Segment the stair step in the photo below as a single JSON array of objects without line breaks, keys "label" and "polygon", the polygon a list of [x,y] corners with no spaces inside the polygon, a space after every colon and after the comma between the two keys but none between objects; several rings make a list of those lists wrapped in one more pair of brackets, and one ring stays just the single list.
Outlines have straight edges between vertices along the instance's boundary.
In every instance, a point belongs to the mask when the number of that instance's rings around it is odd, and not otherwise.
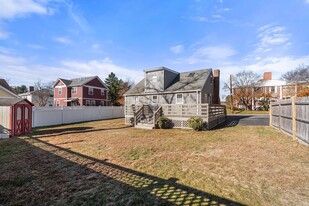
[{"label": "stair step", "polygon": [[143,123],[145,124],[141,123],[137,123],[139,124],[135,125],[135,128],[148,129],[154,129],[154,128],[153,124],[149,124]]}]

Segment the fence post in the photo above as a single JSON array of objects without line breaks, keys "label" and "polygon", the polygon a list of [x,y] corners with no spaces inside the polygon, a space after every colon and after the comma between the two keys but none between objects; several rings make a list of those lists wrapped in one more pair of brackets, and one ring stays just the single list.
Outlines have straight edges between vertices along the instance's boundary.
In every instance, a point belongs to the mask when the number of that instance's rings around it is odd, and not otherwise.
[{"label": "fence post", "polygon": [[281,132],[281,103],[279,99],[278,104],[278,108],[279,106],[278,111],[278,127]]},{"label": "fence post", "polygon": [[269,126],[272,126],[272,118],[273,120],[272,115],[272,105],[270,102],[269,109]]},{"label": "fence post", "polygon": [[296,140],[296,99],[294,95],[292,98],[292,126],[293,140]]}]

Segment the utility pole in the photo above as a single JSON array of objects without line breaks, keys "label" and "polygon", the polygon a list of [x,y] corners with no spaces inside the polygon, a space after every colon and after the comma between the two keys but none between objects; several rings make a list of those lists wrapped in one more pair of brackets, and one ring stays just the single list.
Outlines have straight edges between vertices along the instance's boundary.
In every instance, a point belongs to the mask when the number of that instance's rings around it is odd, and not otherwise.
[{"label": "utility pole", "polygon": [[232,75],[230,75],[230,105],[231,113],[233,114],[234,113],[233,108],[233,95],[232,80]]}]

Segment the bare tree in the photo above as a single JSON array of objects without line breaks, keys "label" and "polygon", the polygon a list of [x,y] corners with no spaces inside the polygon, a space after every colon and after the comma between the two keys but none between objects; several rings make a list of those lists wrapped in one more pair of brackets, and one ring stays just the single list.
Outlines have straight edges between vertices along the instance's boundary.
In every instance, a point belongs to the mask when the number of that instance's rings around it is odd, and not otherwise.
[{"label": "bare tree", "polygon": [[260,93],[260,89],[259,89],[262,85],[263,83],[259,75],[251,71],[242,71],[231,77],[231,81],[232,83],[230,86],[230,82],[226,83],[225,84],[223,89],[227,91],[230,91],[231,87],[233,88],[233,98],[237,101],[245,106],[247,110],[252,106],[252,99],[254,102],[254,98],[255,98],[261,95]]},{"label": "bare tree", "polygon": [[282,79],[283,79],[290,83],[303,82],[309,82],[309,68],[308,64],[306,67],[303,63],[302,65],[300,65],[296,68],[293,70],[289,71],[282,75]]},{"label": "bare tree", "polygon": [[134,87],[134,81],[130,80],[132,79],[126,79],[124,82],[121,78],[119,81],[120,86],[119,84],[119,88],[118,92],[119,100],[118,98],[117,102],[119,105],[123,105],[125,104],[124,95],[133,85]]},{"label": "bare tree", "polygon": [[38,104],[38,106],[46,106],[48,102],[50,97],[51,97],[53,89],[53,82],[51,82],[45,83],[40,80],[38,80],[38,81],[34,83],[35,91],[35,100],[32,100]]}]

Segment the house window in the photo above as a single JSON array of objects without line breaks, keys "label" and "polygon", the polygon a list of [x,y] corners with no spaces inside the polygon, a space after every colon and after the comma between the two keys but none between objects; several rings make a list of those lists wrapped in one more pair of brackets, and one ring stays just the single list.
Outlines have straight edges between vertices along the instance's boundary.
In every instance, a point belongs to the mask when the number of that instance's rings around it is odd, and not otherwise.
[{"label": "house window", "polygon": [[71,94],[76,94],[77,92],[77,87],[72,87],[71,92],[73,93]]},{"label": "house window", "polygon": [[104,106],[104,101],[100,101],[100,106]]},{"label": "house window", "polygon": [[86,100],[86,106],[90,106],[90,100]]},{"label": "house window", "polygon": [[94,100],[91,101],[91,106],[96,106],[96,101]]},{"label": "house window", "polygon": [[273,87],[270,87],[270,93],[275,93],[275,86],[271,86]]},{"label": "house window", "polygon": [[101,95],[104,96],[104,89],[101,89]]},{"label": "house window", "polygon": [[183,104],[183,94],[177,94],[176,97],[176,104]]},{"label": "house window", "polygon": [[157,82],[157,75],[153,75],[155,76],[152,76],[152,80],[150,81],[154,82]]},{"label": "house window", "polygon": [[58,94],[61,95],[62,95],[62,88],[58,88]]},{"label": "house window", "polygon": [[139,97],[137,95],[135,98],[135,102],[139,102]]},{"label": "house window", "polygon": [[93,95],[93,88],[88,88],[88,95]]},{"label": "house window", "polygon": [[154,96],[152,96],[152,103],[158,103],[158,96],[156,95]]},{"label": "house window", "polygon": [[57,99],[56,104],[57,107],[60,106],[60,101],[58,100]]}]

